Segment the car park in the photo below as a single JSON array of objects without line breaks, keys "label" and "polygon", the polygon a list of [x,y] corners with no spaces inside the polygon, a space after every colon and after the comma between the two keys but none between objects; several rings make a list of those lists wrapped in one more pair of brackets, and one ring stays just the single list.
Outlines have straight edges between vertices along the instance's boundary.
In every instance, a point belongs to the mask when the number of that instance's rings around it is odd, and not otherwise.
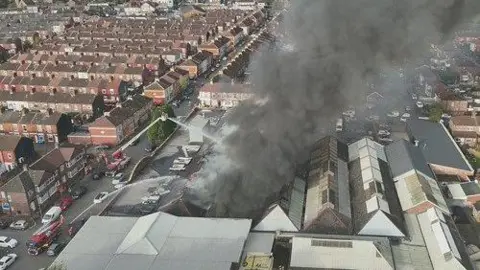
[{"label": "car park", "polygon": [[97,195],[96,195],[93,202],[96,204],[102,203],[107,197],[109,193],[107,192],[101,192]]},{"label": "car park", "polygon": [[0,270],[4,270],[6,269],[15,262],[18,256],[16,254],[12,253],[11,253],[4,256],[0,259]]},{"label": "car park", "polygon": [[0,247],[3,247],[14,248],[18,245],[18,241],[12,238],[4,236],[0,236]]},{"label": "car park", "polygon": [[16,230],[25,230],[27,229],[29,225],[27,221],[25,220],[18,220],[10,224],[10,228]]},{"label": "car park", "polygon": [[47,255],[50,256],[57,256],[64,248],[66,246],[65,243],[54,243],[48,248],[47,253]]},{"label": "car park", "polygon": [[87,188],[84,186],[78,186],[74,188],[73,188],[71,192],[71,195],[72,199],[76,200],[80,198],[87,192]]}]

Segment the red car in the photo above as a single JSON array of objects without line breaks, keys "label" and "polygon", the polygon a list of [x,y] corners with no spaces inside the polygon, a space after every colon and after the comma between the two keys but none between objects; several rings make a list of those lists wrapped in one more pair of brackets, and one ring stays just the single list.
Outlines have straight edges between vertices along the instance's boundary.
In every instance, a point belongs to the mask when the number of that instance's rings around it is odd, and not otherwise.
[{"label": "red car", "polygon": [[67,197],[63,197],[60,201],[59,206],[61,209],[63,211],[67,210],[72,204],[73,202],[73,198],[69,196]]}]

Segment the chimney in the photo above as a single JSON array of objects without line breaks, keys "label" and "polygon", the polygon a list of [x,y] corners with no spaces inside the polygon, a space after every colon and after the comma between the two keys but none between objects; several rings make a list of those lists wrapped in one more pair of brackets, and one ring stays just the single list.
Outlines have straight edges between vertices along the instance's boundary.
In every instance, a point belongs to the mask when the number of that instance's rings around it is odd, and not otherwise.
[{"label": "chimney", "polygon": [[129,96],[127,96],[126,100],[133,100],[133,98],[130,94]]},{"label": "chimney", "polygon": [[110,112],[104,112],[104,116],[109,117],[110,116]]},{"label": "chimney", "polygon": [[414,144],[417,148],[419,145],[419,140],[414,140]]},{"label": "chimney", "polygon": [[121,103],[117,103],[116,106],[118,108],[122,108],[122,104]]},{"label": "chimney", "polygon": [[23,171],[28,171],[28,164],[23,164]]}]

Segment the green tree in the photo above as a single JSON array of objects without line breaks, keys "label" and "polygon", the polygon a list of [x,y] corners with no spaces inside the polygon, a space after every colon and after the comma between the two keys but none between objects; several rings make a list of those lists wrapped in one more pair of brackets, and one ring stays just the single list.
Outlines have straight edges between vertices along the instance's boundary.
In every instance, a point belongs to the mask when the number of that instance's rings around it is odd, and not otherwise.
[{"label": "green tree", "polygon": [[[164,121],[161,120],[157,122],[152,126],[151,126],[147,132],[147,136],[149,140],[152,144],[159,144],[165,140],[176,128],[176,123],[170,120]],[[152,111],[152,115],[151,120],[153,122],[164,114],[167,114],[169,118],[174,118],[175,116],[173,109],[169,104],[159,106]]]},{"label": "green tree", "polygon": [[38,32],[35,32],[32,37],[33,43],[34,46],[38,46],[40,44],[41,40],[40,36]]},{"label": "green tree", "polygon": [[428,116],[431,121],[438,122],[442,118],[442,114],[444,113],[443,109],[440,104],[436,103],[434,104],[429,106],[427,110],[428,112]]}]

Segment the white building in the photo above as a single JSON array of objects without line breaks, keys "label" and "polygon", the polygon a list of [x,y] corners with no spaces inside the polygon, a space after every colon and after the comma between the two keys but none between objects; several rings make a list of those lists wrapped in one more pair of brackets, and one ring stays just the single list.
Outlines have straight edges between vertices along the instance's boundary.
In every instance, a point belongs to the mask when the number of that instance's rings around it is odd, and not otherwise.
[{"label": "white building", "polygon": [[290,270],[303,269],[347,269],[370,270],[383,270],[394,269],[392,257],[388,249],[389,245],[388,240],[384,239],[375,240],[351,239],[328,239],[301,237],[293,237],[292,242],[292,248],[290,266]]},{"label": "white building", "polygon": [[[56,259],[54,263],[63,264],[69,270],[124,270],[138,269],[147,270],[151,269],[176,270],[207,269],[211,270],[230,269],[233,262],[239,265],[251,225],[251,220],[245,219],[226,219],[179,217],[159,212],[138,218],[130,217],[92,216]],[[250,252],[262,252],[260,250],[250,247]]]},{"label": "white building", "polygon": [[210,84],[205,84],[200,90],[199,94],[200,106],[207,108],[217,108],[226,109],[234,107],[238,105],[241,101],[246,100],[253,97],[253,94],[247,92],[244,85],[240,84],[216,83],[211,82]]}]

